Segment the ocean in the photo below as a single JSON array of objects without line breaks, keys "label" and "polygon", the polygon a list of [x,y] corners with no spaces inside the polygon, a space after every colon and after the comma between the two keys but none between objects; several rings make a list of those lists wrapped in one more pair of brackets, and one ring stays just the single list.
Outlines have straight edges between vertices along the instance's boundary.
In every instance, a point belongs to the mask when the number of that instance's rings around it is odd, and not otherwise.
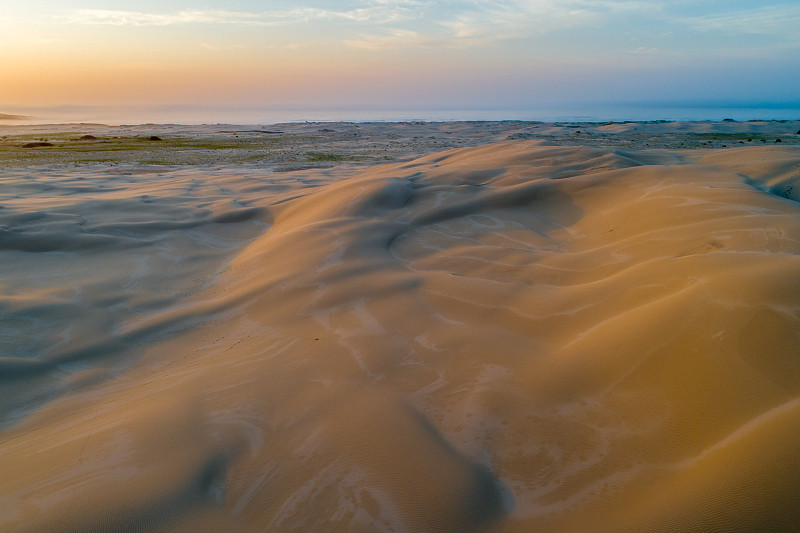
[{"label": "ocean", "polygon": [[112,106],[0,106],[0,112],[9,115],[24,115],[25,119],[4,119],[4,125],[84,123],[98,123],[111,125],[156,123],[161,124],[271,124],[287,122],[330,122],[479,121],[511,120],[557,122],[651,121],[656,120],[679,121],[691,121],[732,119],[737,121],[758,120],[795,120],[800,118],[800,102],[783,104],[712,105],[701,103],[691,104],[628,104],[624,103],[604,104],[566,104],[516,109],[491,108],[481,109],[410,109],[294,108],[259,106],[192,106],[188,105]]}]

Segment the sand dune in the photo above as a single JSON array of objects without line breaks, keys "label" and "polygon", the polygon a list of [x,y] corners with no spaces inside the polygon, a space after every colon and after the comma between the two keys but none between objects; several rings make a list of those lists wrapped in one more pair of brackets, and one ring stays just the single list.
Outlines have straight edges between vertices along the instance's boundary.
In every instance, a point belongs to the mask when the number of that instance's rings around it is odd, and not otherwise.
[{"label": "sand dune", "polygon": [[106,169],[22,170],[4,173],[0,214],[2,337],[0,425],[0,529],[11,531],[78,530],[241,531],[727,531],[792,530],[800,520],[796,499],[800,491],[800,351],[800,208],[800,151],[795,147],[758,146],[723,150],[665,151],[555,145],[545,141],[514,140],[448,151],[389,165],[276,172],[240,167],[110,172]]}]

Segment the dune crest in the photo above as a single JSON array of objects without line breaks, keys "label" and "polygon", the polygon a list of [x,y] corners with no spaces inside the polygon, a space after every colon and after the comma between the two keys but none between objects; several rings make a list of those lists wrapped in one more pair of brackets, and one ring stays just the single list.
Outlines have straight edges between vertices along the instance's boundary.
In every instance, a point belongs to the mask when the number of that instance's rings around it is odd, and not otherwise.
[{"label": "dune crest", "polygon": [[[800,360],[800,284],[800,206],[794,185],[800,177],[800,151],[793,147],[757,147],[711,152],[640,151],[558,146],[542,141],[504,141],[361,170],[309,170],[276,174],[183,169],[154,177],[130,176],[109,199],[131,210],[117,222],[102,217],[102,203],[64,203],[45,213],[7,212],[0,241],[20,272],[33,254],[56,253],[119,273],[97,284],[72,279],[84,293],[51,295],[48,283],[23,297],[4,286],[4,305],[22,324],[32,309],[47,310],[54,338],[66,338],[64,346],[40,358],[23,353],[2,361],[17,399],[4,401],[0,469],[0,526],[14,530],[75,529],[409,531],[564,531],[781,530],[798,524]],[[105,328],[92,323],[109,301],[133,311],[108,316]],[[19,181],[42,196],[68,181],[59,175],[50,183]],[[138,207],[148,198],[166,208],[155,223]],[[69,216],[75,205],[95,214],[78,230]],[[156,284],[152,269],[175,269],[171,287]],[[81,299],[95,310],[66,321]],[[178,204],[186,210],[173,221],[167,213]]]}]

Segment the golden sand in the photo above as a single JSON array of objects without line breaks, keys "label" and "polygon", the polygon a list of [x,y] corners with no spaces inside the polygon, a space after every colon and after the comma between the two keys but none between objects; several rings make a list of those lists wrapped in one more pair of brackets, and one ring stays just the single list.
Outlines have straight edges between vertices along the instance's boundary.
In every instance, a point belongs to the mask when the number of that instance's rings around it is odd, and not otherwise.
[{"label": "golden sand", "polygon": [[800,282],[800,148],[782,145],[682,150],[557,145],[547,140],[511,140],[451,150],[384,165],[348,165],[277,172],[275,167],[32,167],[0,173],[0,310],[2,314],[0,373],[0,531],[587,531],[790,531],[800,523]]}]

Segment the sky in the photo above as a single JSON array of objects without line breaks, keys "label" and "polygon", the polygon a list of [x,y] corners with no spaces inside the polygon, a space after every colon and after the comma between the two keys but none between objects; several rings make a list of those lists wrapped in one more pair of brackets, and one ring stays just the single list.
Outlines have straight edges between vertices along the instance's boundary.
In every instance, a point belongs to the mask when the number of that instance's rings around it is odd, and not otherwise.
[{"label": "sky", "polygon": [[779,103],[800,101],[800,1],[706,0],[441,0],[275,0],[0,0],[0,105],[118,105],[123,104],[252,105],[310,107],[459,108],[511,108],[562,102],[636,102]]}]

